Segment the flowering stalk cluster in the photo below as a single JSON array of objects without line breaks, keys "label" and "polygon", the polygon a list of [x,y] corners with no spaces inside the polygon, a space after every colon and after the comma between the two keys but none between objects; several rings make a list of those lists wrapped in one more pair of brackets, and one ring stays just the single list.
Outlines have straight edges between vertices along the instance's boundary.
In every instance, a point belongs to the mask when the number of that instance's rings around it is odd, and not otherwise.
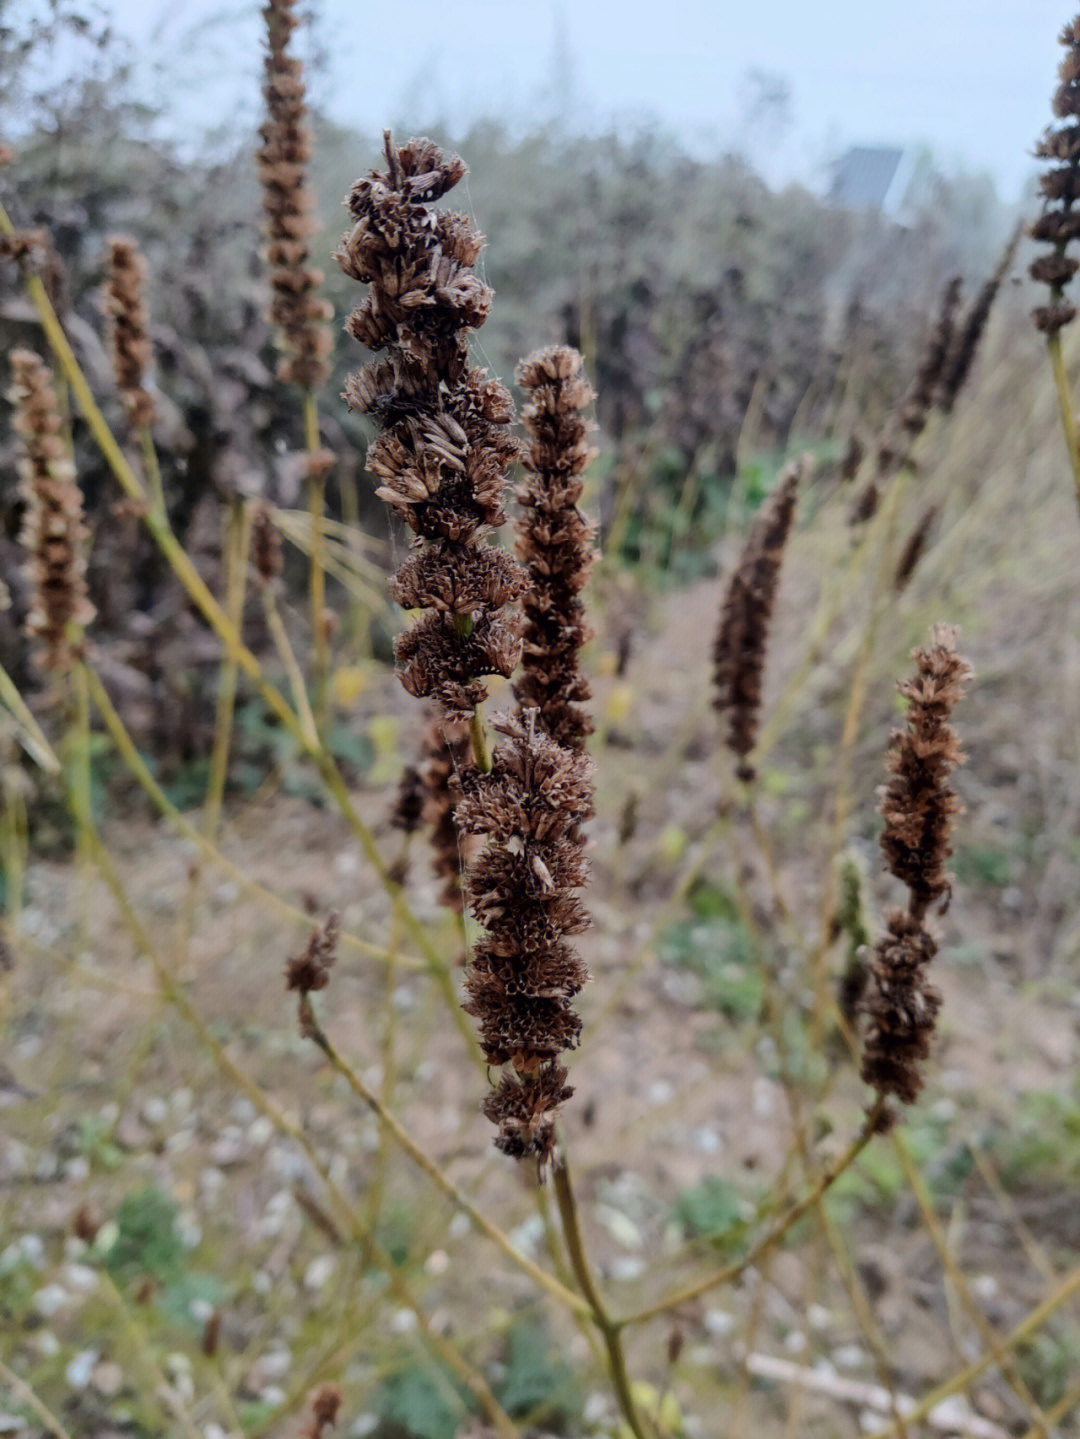
[{"label": "flowering stalk cluster", "polygon": [[751,531],[737,567],[728,585],[713,650],[715,695],[713,705],[718,712],[729,714],[727,746],[738,758],[737,776],[748,783],[756,774],[747,758],[756,744],[768,632],[778,587],[783,552],[794,514],[798,489],[807,467],[805,459],[790,463]]},{"label": "flowering stalk cluster", "polygon": [[582,359],[576,350],[566,346],[554,346],[531,355],[518,366],[516,378],[531,400],[522,416],[530,437],[523,459],[530,476],[517,493],[525,515],[518,524],[517,552],[529,575],[530,583],[521,603],[525,618],[522,667],[513,687],[522,709],[536,707],[538,726],[560,745],[580,751],[594,726],[585,704],[592,692],[578,664],[579,651],[592,635],[580,596],[597,557],[592,547],[595,527],[578,509],[584,486],[583,474],[597,453],[587,440],[590,426],[581,413],[595,398],[595,392],[581,373]]},{"label": "flowering stalk cluster", "polygon": [[22,441],[18,465],[26,507],[21,539],[28,553],[27,570],[31,584],[31,606],[26,621],[27,633],[43,642],[38,658],[44,668],[62,672],[70,669],[80,655],[81,629],[92,619],[95,612],[87,597],[85,549],[87,534],[83,519],[82,496],[76,480],[74,464],[65,440],[50,371],[42,359],[32,351],[16,350],[11,355],[12,383],[10,397],[16,408],[15,428]]},{"label": "flowering stalk cluster", "polygon": [[1065,298],[1064,289],[1080,266],[1080,261],[1067,253],[1071,243],[1080,237],[1080,209],[1073,208],[1080,199],[1080,15],[1063,28],[1058,41],[1067,50],[1059,69],[1059,85],[1053,97],[1053,111],[1060,123],[1048,128],[1035,148],[1035,154],[1049,163],[1039,182],[1044,198],[1042,213],[1029,229],[1032,237],[1051,246],[1050,252],[1035,259],[1029,268],[1034,280],[1049,285],[1049,302],[1032,312],[1036,328],[1052,336],[1077,315],[1076,306]]},{"label": "flowering stalk cluster", "polygon": [[456,820],[462,834],[487,836],[487,844],[471,868],[466,881],[472,913],[486,931],[475,947],[466,983],[469,1001],[465,1009],[478,1020],[481,1046],[490,1065],[510,1066],[482,1107],[487,1118],[499,1127],[495,1147],[514,1157],[535,1157],[542,1168],[553,1152],[555,1111],[571,1094],[558,1054],[576,1046],[582,1022],[569,1003],[588,980],[585,964],[567,937],[587,930],[591,920],[576,893],[587,881],[587,867],[577,830],[592,809],[592,762],[585,753],[562,747],[540,731],[535,710],[520,717],[499,717],[494,725],[507,739],[495,749],[491,774],[468,770],[461,775]]},{"label": "flowering stalk cluster", "polygon": [[908,909],[893,911],[871,961],[868,992],[861,1007],[868,1023],[861,1077],[884,1095],[895,1094],[903,1103],[913,1103],[924,1083],[918,1066],[927,1056],[941,999],[926,971],[937,952],[937,944],[926,923],[931,907],[948,902],[952,880],[946,869],[956,817],[963,806],[949,783],[950,772],[965,759],[948,719],[974,674],[968,664],[956,651],[956,631],[941,624],[932,630],[930,647],[914,650],[915,675],[898,686],[909,705],[906,726],[893,734],[887,762],[892,778],[882,794],[880,809],[885,821],[880,843],[889,871],[909,888]]},{"label": "flowering stalk cluster", "polygon": [[387,356],[348,377],[345,397],[352,408],[376,416],[382,430],[367,454],[367,468],[380,481],[377,493],[414,532],[417,545],[391,582],[391,593],[404,608],[428,610],[395,644],[399,676],[408,693],[437,700],[447,721],[469,719],[484,697],[483,675],[510,675],[522,654],[516,623],[502,614],[503,607],[521,595],[527,579],[511,556],[487,543],[488,534],[503,523],[507,471],[519,449],[508,431],[514,409],[506,387],[468,360],[469,334],[487,318],[492,291],[471,272],[483,244],[466,215],[428,210],[428,204],[450,191],[465,174],[465,163],[422,138],[397,147],[386,134],[387,168],[356,182],[347,202],[355,224],[336,254],[345,273],[372,288],[347,322],[348,331],[364,345]]},{"label": "flowering stalk cluster", "polygon": [[153,355],[148,330],[148,314],[145,296],[147,266],[135,240],[125,236],[111,236],[108,242],[107,289],[107,310],[110,320],[110,341],[116,383],[133,429],[149,428],[153,423],[155,412],[154,399],[144,386],[145,374]]},{"label": "flowering stalk cluster", "polygon": [[271,269],[272,302],[270,318],[280,329],[284,354],[278,366],[279,378],[313,391],[326,380],[332,342],[326,323],[333,313],[329,303],[315,293],[323,281],[323,273],[309,264],[311,236],[315,233],[314,202],[306,175],[313,148],[308,122],[302,61],[288,54],[288,43],[299,22],[295,14],[295,0],[269,0],[263,10],[268,36],[264,88],[268,114],[259,132],[262,142],[256,157],[262,187],[267,236],[266,259]]}]

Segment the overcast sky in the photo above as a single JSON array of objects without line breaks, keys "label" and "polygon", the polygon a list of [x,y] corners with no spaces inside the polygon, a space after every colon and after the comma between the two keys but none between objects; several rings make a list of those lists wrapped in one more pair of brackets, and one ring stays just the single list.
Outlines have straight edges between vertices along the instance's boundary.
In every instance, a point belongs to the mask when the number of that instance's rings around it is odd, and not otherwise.
[{"label": "overcast sky", "polygon": [[[809,173],[847,144],[863,142],[929,143],[942,161],[990,170],[1005,196],[1013,198],[1031,171],[1030,147],[1047,122],[1060,51],[1055,38],[1073,11],[1059,0],[829,0],[823,4],[742,0],[405,0],[314,0],[318,37],[329,61],[316,93],[336,119],[375,131],[392,122],[420,130],[440,117],[458,120],[483,111],[519,120],[536,110],[568,55],[572,62],[562,93],[577,95],[576,115],[589,123],[654,117],[702,149],[733,144],[745,106],[746,74],[754,68],[783,76],[791,86],[791,125],[783,139],[760,131],[748,138],[776,174]],[[138,69],[151,87],[151,58],[165,59],[187,115],[256,113],[261,25],[257,0],[100,0],[119,31],[137,44]]]}]

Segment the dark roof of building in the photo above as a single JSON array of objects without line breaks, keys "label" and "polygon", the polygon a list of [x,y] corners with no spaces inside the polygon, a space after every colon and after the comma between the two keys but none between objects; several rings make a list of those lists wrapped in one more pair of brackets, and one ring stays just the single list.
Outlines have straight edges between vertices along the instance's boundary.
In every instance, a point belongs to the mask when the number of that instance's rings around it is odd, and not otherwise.
[{"label": "dark roof of building", "polygon": [[841,207],[879,210],[883,208],[903,157],[903,151],[896,147],[851,147],[832,166],[832,180],[828,197],[830,203]]}]

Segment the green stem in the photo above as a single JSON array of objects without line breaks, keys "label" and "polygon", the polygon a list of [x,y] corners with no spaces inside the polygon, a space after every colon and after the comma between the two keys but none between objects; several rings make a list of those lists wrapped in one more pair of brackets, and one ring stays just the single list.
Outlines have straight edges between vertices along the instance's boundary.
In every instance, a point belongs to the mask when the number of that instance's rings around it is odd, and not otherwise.
[{"label": "green stem", "polygon": [[308,748],[318,747],[320,743],[316,721],[308,697],[303,675],[279,612],[272,586],[265,586],[262,592],[265,618],[279,656],[289,678],[295,705],[307,739],[306,743]]},{"label": "green stem", "polygon": [[622,1324],[610,1317],[591,1270],[580,1225],[576,1202],[566,1156],[562,1153],[554,1167],[553,1183],[569,1259],[582,1292],[592,1312],[591,1316],[602,1337],[607,1354],[614,1390],[622,1414],[636,1439],[652,1439],[635,1402],[621,1337]]},{"label": "green stem", "polygon": [[17,726],[19,741],[32,759],[48,772],[55,774],[61,773],[61,763],[22,697],[17,687],[5,670],[0,665],[0,703],[9,711]]},{"label": "green stem", "polygon": [[1048,335],[1048,347],[1053,370],[1060,414],[1069,459],[1072,471],[1077,503],[1080,507],[1080,437],[1066,370],[1060,331],[1054,331]]},{"label": "green stem", "polygon": [[144,426],[136,432],[142,453],[144,469],[147,479],[152,504],[167,522],[167,511],[162,477],[158,458],[150,427]]}]

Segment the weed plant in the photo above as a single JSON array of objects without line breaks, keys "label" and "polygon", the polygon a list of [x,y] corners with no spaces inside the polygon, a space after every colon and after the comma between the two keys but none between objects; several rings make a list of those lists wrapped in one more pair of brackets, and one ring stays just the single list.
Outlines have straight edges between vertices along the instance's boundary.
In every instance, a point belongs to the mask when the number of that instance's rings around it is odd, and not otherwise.
[{"label": "weed plant", "polygon": [[[313,152],[291,0],[267,0],[267,104],[258,158],[278,360],[273,423],[301,435],[288,507],[252,493],[242,426],[221,442],[243,460],[199,548],[158,455],[170,401],[137,241],[110,241],[104,334],[121,423],[111,428],[86,371],[50,233],[0,211],[3,256],[32,305],[9,359],[26,573],[5,577],[21,647],[0,672],[2,1102],[9,1122],[0,1153],[0,1422],[12,1434],[379,1435],[386,1439],[588,1434],[668,1439],[718,1432],[1033,1435],[1075,1432],[1080,1298],[1073,1163],[1080,1107],[1072,1080],[1077,929],[1075,566],[1058,585],[1051,562],[1073,544],[1048,395],[1005,282],[1019,233],[969,305],[949,279],[905,380],[844,354],[796,419],[778,415],[792,372],[735,382],[733,354],[755,338],[745,273],[694,297],[693,342],[659,394],[592,364],[589,340],[643,323],[653,298],[624,273],[621,310],[585,281],[560,333],[530,335],[513,394],[479,361],[501,258],[482,264],[483,184],[468,215],[447,205],[466,162],[431,139],[394,140],[351,188],[338,262],[353,285],[348,333],[374,356],[334,398],[332,341],[308,171]],[[1068,28],[1044,213],[1032,230],[1054,253],[1034,263],[1069,456],[1079,477],[1068,341],[1079,21]],[[116,641],[109,602],[94,608],[94,548],[135,558],[151,543],[186,647],[156,657]],[[395,610],[385,600],[380,545],[347,478],[346,435],[360,435],[376,493],[390,506]],[[75,455],[92,441],[111,473],[114,535],[80,488]],[[598,226],[606,172],[578,223]]]}]

